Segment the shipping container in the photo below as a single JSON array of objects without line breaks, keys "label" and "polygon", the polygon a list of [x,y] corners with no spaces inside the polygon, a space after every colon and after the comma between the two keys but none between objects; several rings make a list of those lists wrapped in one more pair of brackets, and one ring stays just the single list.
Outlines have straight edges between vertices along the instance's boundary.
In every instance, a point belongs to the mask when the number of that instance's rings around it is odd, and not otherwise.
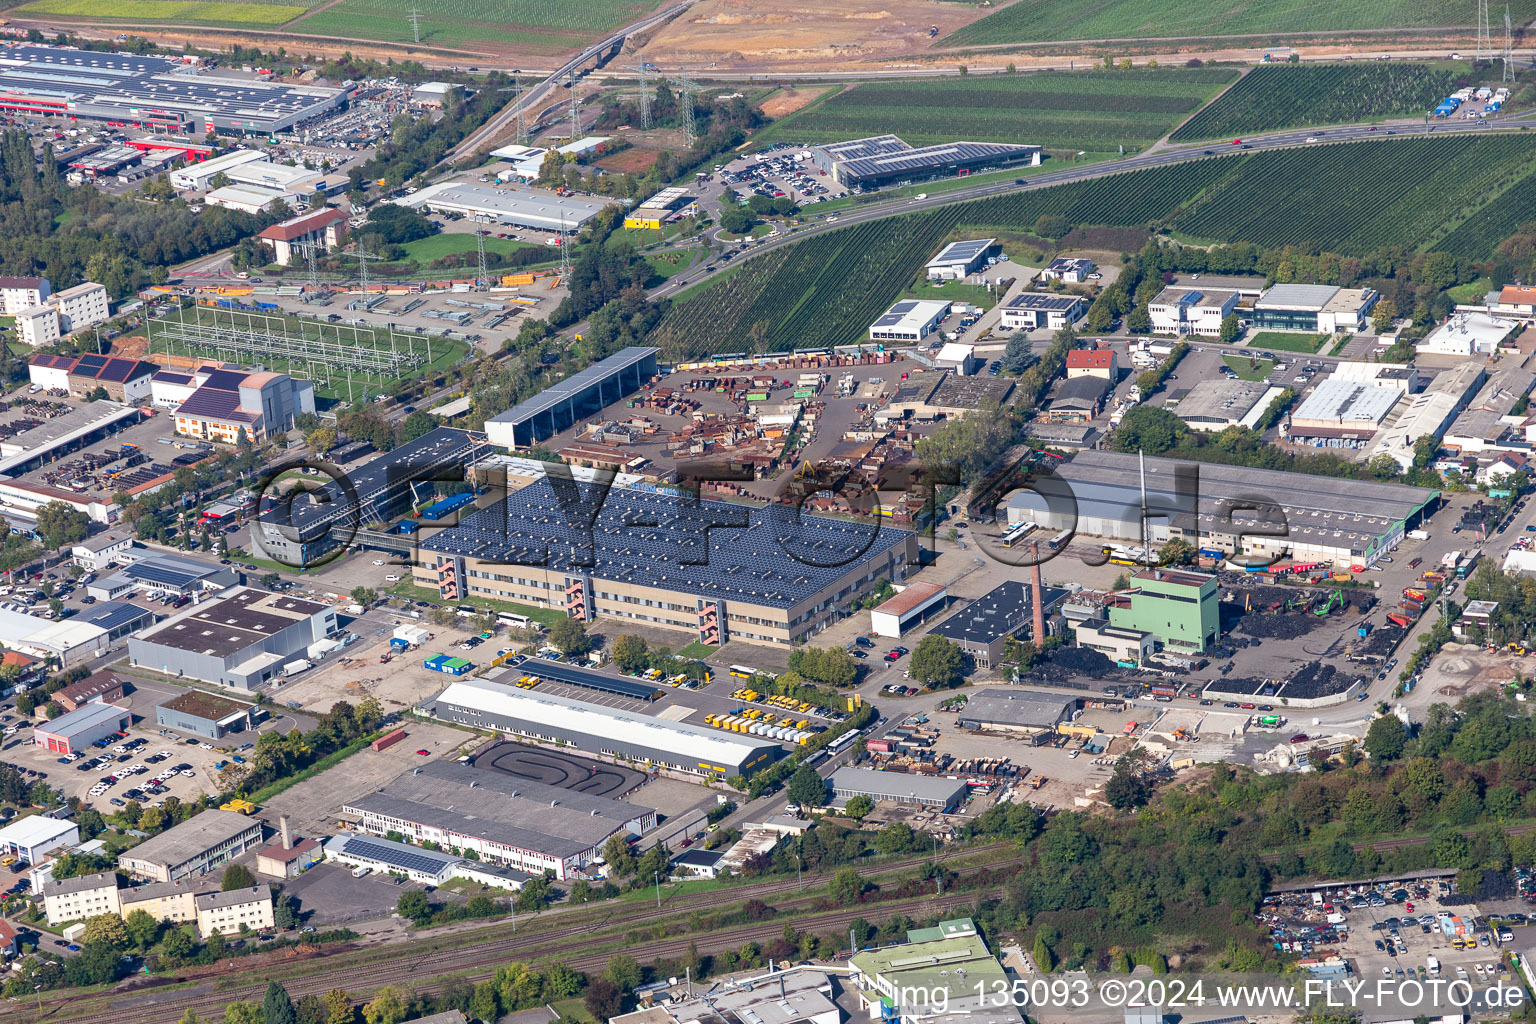
[{"label": "shipping container", "polygon": [[405,738],[406,734],[404,729],[396,729],[373,741],[369,746],[374,752],[381,751],[399,742]]}]

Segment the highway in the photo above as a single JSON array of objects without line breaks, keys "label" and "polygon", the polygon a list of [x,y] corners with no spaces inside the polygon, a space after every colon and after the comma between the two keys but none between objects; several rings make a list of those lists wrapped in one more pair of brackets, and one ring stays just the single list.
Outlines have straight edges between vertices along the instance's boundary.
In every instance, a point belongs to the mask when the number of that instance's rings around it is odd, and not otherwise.
[{"label": "highway", "polygon": [[599,42],[586,47],[546,77],[532,86],[481,127],[467,136],[443,157],[440,163],[457,164],[468,158],[493,140],[513,122],[519,110],[530,114],[542,99],[559,88],[559,83],[568,75],[615,45],[621,45],[626,37],[664,22],[687,9],[696,0],[682,0],[617,30]]},{"label": "highway", "polygon": [[[1536,126],[1536,110],[1495,120],[1434,122],[1427,127],[1418,121],[1289,130],[1243,137],[1238,145],[1231,141],[1162,145],[1122,159],[1093,164],[1065,167],[1024,178],[944,191],[924,199],[901,198],[836,213],[836,220],[824,219],[752,246],[751,250],[730,263],[718,263],[712,271],[705,266],[676,275],[649,293],[652,299],[661,299],[705,281],[768,251],[803,240],[808,236],[900,214],[925,211],[971,200],[1075,182],[1200,159],[1219,159],[1259,151],[1382,139],[1391,136],[1433,135],[1519,131]],[[571,329],[579,332],[584,324]]]}]

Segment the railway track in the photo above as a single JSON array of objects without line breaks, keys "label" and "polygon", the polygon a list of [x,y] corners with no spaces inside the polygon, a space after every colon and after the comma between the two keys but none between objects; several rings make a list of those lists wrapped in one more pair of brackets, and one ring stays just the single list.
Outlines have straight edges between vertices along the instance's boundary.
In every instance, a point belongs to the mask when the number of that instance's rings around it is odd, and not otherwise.
[{"label": "railway track", "polygon": [[[474,982],[488,977],[509,959],[505,941],[440,953],[399,957],[361,967],[346,967],[285,980],[285,986],[293,998],[340,988],[359,994],[393,984],[409,985],[415,992],[434,993],[437,987],[433,967],[444,963],[442,974],[464,975]],[[216,991],[184,990],[157,996],[152,989],[123,994],[111,1008],[72,1011],[72,1004],[88,1002],[88,996],[46,1005],[41,1015],[25,1001],[14,1005],[24,1019],[64,1024],[173,1024],[190,1008],[204,1018],[218,1019],[228,1003],[239,1000],[260,1001],[266,989],[266,978],[248,985]],[[868,913],[921,915],[946,912],[979,900],[1000,897],[1001,887],[904,899],[824,913],[794,922],[800,930],[818,932],[843,928]],[[696,936],[662,940],[643,947],[643,959],[671,958],[683,954],[691,941],[705,954],[737,949],[747,942],[767,943],[782,934],[783,921],[765,921]],[[518,953],[518,959],[534,960],[555,953],[572,969],[591,972],[605,968],[611,952],[571,956],[569,943],[548,941],[562,936],[547,934]],[[584,934],[589,930],[577,927],[567,931]],[[366,988],[358,987],[359,978],[366,978]]]},{"label": "railway track", "polygon": [[[577,962],[565,954],[584,937],[625,928],[641,928],[691,912],[717,909],[723,904],[793,893],[804,887],[798,879],[783,879],[663,901],[662,908],[637,908],[634,904],[614,902],[602,916],[582,915],[580,920],[554,929],[494,936],[477,943],[455,943],[462,933],[440,935],[411,942],[416,949],[390,959],[316,965],[316,971],[286,979],[285,967],[303,965],[273,964],[274,974],[284,977],[293,995],[353,985],[361,974],[374,986],[458,972],[474,967],[499,965],[509,959],[533,960],[556,955],[578,970]],[[0,1020],[19,1010],[25,1019],[90,1022],[118,1019],[126,1024],[161,1019],[155,1016],[134,1016],[155,999],[153,987],[123,994],[123,1016],[107,1018],[94,1009],[79,1016],[68,1016],[73,1006],[97,1004],[101,995],[70,996],[45,1006],[42,1018],[24,1002],[0,1008]],[[931,858],[925,854],[886,862],[867,872],[871,876],[885,875],[928,864]],[[819,894],[772,902],[776,912],[812,906],[824,897]],[[969,857],[1013,848],[1009,842],[996,842],[965,849],[961,855]],[[216,1010],[225,1002],[243,997],[223,990],[197,997]],[[957,875],[963,878],[1017,859],[1007,856],[996,861],[958,869]],[[312,961],[333,957],[354,959],[355,949],[319,953],[305,959]],[[190,1005],[204,1016],[203,1004],[175,1003],[175,1019]],[[818,874],[804,882],[817,887],[828,875]],[[577,907],[556,908],[551,914],[575,914]],[[219,983],[217,977],[194,982],[205,988]],[[782,921],[769,927],[769,939],[782,931]],[[587,958],[602,967],[609,953]],[[962,892],[953,894],[961,903],[976,896]],[[161,984],[176,984],[184,980],[168,976]],[[882,902],[870,906],[886,908]]]}]

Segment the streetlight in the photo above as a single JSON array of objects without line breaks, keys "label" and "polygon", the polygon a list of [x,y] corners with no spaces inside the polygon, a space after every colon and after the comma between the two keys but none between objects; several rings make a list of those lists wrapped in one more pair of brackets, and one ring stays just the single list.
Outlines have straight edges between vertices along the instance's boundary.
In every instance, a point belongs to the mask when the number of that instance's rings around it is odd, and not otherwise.
[{"label": "streetlight", "polygon": [[797,852],[797,882],[799,890],[803,892],[802,861],[801,855]]},{"label": "streetlight", "polygon": [[659,885],[659,873],[653,871],[653,877],[656,883],[656,900],[658,909],[660,909],[661,904],[660,900]]}]

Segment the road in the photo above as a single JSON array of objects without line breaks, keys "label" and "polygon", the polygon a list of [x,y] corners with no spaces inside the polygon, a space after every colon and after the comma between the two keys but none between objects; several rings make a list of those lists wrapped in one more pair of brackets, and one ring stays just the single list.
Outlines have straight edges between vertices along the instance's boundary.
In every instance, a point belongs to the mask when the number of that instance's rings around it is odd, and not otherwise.
[{"label": "road", "polygon": [[554,93],[562,79],[609,48],[622,43],[626,37],[664,22],[687,9],[696,0],[683,0],[618,29],[599,42],[586,47],[547,76],[527,90],[480,128],[470,134],[444,156],[440,163],[457,164],[470,157],[513,123],[519,110],[529,114],[544,97]]}]

